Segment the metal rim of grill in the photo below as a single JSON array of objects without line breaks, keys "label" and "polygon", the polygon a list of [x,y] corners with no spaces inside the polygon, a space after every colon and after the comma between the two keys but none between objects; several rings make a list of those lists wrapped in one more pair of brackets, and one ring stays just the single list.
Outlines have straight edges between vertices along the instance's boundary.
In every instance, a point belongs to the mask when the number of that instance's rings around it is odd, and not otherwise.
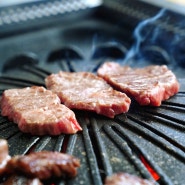
[{"label": "metal rim of grill", "polygon": [[[117,172],[125,172],[149,179],[154,179],[149,171],[149,167],[155,172],[158,185],[182,185],[184,181],[185,162],[185,119],[184,115],[185,107],[184,101],[185,97],[185,84],[183,79],[179,79],[181,87],[179,93],[168,100],[163,102],[161,106],[156,108],[152,107],[141,107],[134,100],[128,113],[116,116],[114,120],[93,113],[75,110],[75,114],[84,131],[73,135],[47,136],[40,137],[22,133],[18,129],[17,125],[9,121],[4,117],[0,116],[0,137],[8,140],[10,155],[26,154],[32,151],[50,150],[68,153],[80,158],[81,162],[77,177],[73,179],[67,180],[60,179],[54,180],[55,184],[91,184],[102,185],[106,176],[110,175]],[[35,85],[44,86],[44,78],[51,73],[55,73],[58,69],[66,71],[78,71],[83,69],[95,73],[98,67],[106,60],[112,59],[118,61],[125,56],[131,40],[129,40],[128,45],[123,42],[117,42],[128,36],[122,35],[119,27],[115,32],[110,27],[113,23],[106,24],[107,18],[102,16],[97,8],[97,14],[83,15],[89,17],[80,26],[76,25],[71,27],[68,24],[66,30],[60,27],[51,26],[52,32],[48,31],[47,27],[40,31],[26,33],[22,35],[18,34],[12,37],[12,44],[8,38],[9,34],[0,33],[2,38],[4,38],[4,43],[8,45],[18,43],[18,48],[15,53],[7,47],[10,53],[4,55],[4,61],[1,65],[1,73],[0,81],[1,87],[0,92],[2,93],[6,89],[15,87],[20,88]],[[119,0],[115,1],[106,1],[103,10],[116,12],[115,19],[120,18],[121,13],[135,18],[135,26],[139,19],[145,19],[148,14],[143,14],[138,9],[134,10],[126,0],[123,4]],[[174,32],[182,36],[182,28],[176,29],[170,24],[158,23],[167,32]],[[52,45],[48,46],[42,43],[48,35],[53,37],[56,44],[50,39],[45,43]],[[97,17],[101,19],[97,26],[91,18]],[[19,39],[25,40],[25,44],[30,43],[29,47],[21,43]],[[65,43],[61,43],[57,42],[57,38],[64,39]],[[118,33],[113,43],[112,36]],[[79,43],[79,39],[83,39],[84,43]],[[140,9],[144,5],[137,4]],[[129,6],[126,11],[123,7]],[[83,30],[89,28],[87,33]],[[61,35],[67,36],[66,40]],[[96,42],[97,36],[100,41]],[[66,44],[67,40],[72,41]],[[25,52],[24,47],[29,51]],[[110,32],[105,29],[110,28]],[[38,39],[38,44],[34,42]],[[102,10],[103,6],[98,7]],[[46,182],[47,185],[52,182]],[[72,33],[68,35],[68,31]],[[80,32],[83,36],[79,36]],[[149,10],[143,9],[147,12]],[[77,36],[81,38],[76,39]],[[0,43],[0,49],[2,48]]]}]

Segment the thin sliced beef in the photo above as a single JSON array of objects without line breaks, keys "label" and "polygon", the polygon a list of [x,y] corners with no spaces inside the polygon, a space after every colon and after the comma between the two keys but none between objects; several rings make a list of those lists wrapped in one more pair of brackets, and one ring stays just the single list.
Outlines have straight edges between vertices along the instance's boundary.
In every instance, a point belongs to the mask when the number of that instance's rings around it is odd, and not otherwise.
[{"label": "thin sliced beef", "polygon": [[77,174],[77,169],[80,165],[80,161],[76,158],[74,156],[58,152],[44,151],[40,151],[42,152],[36,152],[21,156],[15,156],[11,158],[7,164],[6,168],[9,173],[18,174],[24,175],[24,176],[32,178],[38,178],[42,180],[48,179],[52,177],[75,177]]},{"label": "thin sliced beef", "polygon": [[0,177],[2,174],[3,176],[6,170],[6,165],[7,163],[10,159],[8,147],[8,144],[6,140],[4,139],[0,139]]},{"label": "thin sliced beef", "polygon": [[155,183],[151,181],[137,177],[138,176],[131,175],[127,173],[117,173],[107,177],[106,176],[105,183],[104,185],[155,185]]},{"label": "thin sliced beef", "polygon": [[60,100],[57,95],[50,91],[45,89],[44,87],[32,86],[34,87],[28,87],[21,89],[14,89],[4,90],[1,101],[1,112],[2,116],[7,116],[9,119],[18,124],[19,129],[23,132],[28,133],[35,135],[47,135],[45,134],[54,135],[58,135],[62,133],[68,134],[72,134],[78,132],[76,131],[82,130],[76,119],[74,112],[72,111],[64,105],[61,104]]},{"label": "thin sliced beef", "polygon": [[130,104],[130,98],[127,97],[126,94],[113,90],[111,86],[107,84],[104,80],[91,73],[85,72],[72,72],[74,73],[66,72],[62,72],[62,71],[57,74],[53,74],[47,77],[45,80],[47,88],[56,93],[64,104],[68,107],[74,109],[78,109],[92,111],[106,116],[112,118],[116,115],[122,113],[127,112],[129,108]]},{"label": "thin sliced beef", "polygon": [[37,178],[32,179],[28,178],[27,178],[23,176],[11,175],[13,176],[8,177],[5,182],[4,181],[2,185],[43,185],[39,179]]},{"label": "thin sliced beef", "polygon": [[97,74],[105,80],[111,85],[115,88],[125,93],[129,96],[134,97],[137,102],[141,105],[161,106],[161,101],[166,100],[178,92],[179,88],[179,84],[174,73],[170,70],[164,65],[158,66],[160,65],[153,65],[142,68],[131,68],[127,66],[122,66],[117,63],[113,62],[106,62],[98,69]]}]

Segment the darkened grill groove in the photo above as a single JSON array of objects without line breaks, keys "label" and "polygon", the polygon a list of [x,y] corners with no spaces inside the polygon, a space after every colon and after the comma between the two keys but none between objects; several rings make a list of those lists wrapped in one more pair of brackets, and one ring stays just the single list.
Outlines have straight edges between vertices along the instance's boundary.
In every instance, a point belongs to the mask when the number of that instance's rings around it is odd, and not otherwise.
[{"label": "darkened grill groove", "polygon": [[33,66],[30,68],[30,66],[23,66],[22,69],[27,72],[30,73],[31,73],[40,78],[43,79],[46,77],[45,71],[40,71],[40,69]]},{"label": "darkened grill groove", "polygon": [[131,148],[130,148],[128,144],[123,137],[121,138],[119,134],[116,133],[114,129],[116,125],[116,123],[113,125],[104,125],[103,127],[106,133],[115,143],[118,147],[128,159],[130,162],[131,160],[131,164],[133,164],[143,177],[147,178],[148,179],[152,179],[152,177],[143,164],[133,152]]},{"label": "darkened grill groove", "polygon": [[44,150],[44,149],[50,141],[51,139],[51,137],[49,136],[42,136],[44,137],[40,138],[34,150],[34,151],[38,152],[39,151]]},{"label": "darkened grill groove", "polygon": [[54,151],[56,151],[60,152],[61,150],[64,139],[64,135],[59,135],[61,136],[58,136],[55,144]]},{"label": "darkened grill groove", "polygon": [[74,147],[76,143],[77,137],[77,136],[75,133],[73,136],[72,134],[69,138],[67,145],[66,153],[71,154],[72,156],[74,148]]},{"label": "darkened grill groove", "polygon": [[178,111],[177,110],[180,112],[185,112],[185,107],[181,105],[180,106],[177,102],[177,104],[171,103],[166,103],[160,106],[162,107],[159,108],[163,109],[164,107],[164,109],[168,108],[168,109],[173,111],[174,110]]},{"label": "darkened grill groove", "polygon": [[101,160],[99,160],[100,164],[101,162],[103,167],[104,179],[107,176],[111,175],[113,173],[111,165],[109,161],[108,153],[107,153],[105,145],[102,139],[100,131],[97,124],[98,124],[95,118],[91,118],[90,120],[92,128],[94,138],[91,139],[94,139],[94,143],[97,143],[97,145],[95,149],[95,150],[99,151],[99,156]]},{"label": "darkened grill groove", "polygon": [[[185,108],[185,105],[183,103],[177,102],[179,103],[174,102],[170,102],[166,101],[167,102],[163,102],[163,108],[165,104],[166,106],[166,107],[170,108],[170,106],[175,108],[176,109],[182,110],[178,108]],[[184,97],[184,95],[180,95],[183,97]],[[181,109],[184,110],[185,110],[185,109]]]},{"label": "darkened grill groove", "polygon": [[[148,107],[148,111],[147,109],[146,112],[154,115],[155,117],[155,115],[161,117],[166,118],[164,119],[169,120],[175,122],[177,124],[179,124],[180,128],[182,128],[183,130],[184,126],[184,122],[185,124],[184,120],[179,119],[180,117],[179,118],[173,117],[173,116],[169,114],[170,115],[165,114],[162,112],[155,112],[149,108]],[[178,116],[183,116],[183,112],[179,111],[181,112],[176,113],[180,115]],[[167,111],[170,112],[170,110]]]},{"label": "darkened grill groove", "polygon": [[169,127],[171,127],[175,129],[181,130],[183,131],[184,129],[184,125],[172,120],[170,120],[166,118],[161,115],[157,114],[156,112],[140,111],[141,112],[136,111],[135,113],[137,116],[141,116],[143,118],[148,118],[150,121],[151,117],[153,121],[154,120],[161,123],[161,124],[165,125]]},{"label": "darkened grill groove", "polygon": [[[153,178],[142,159],[143,157],[160,178],[157,183],[161,185],[184,185],[185,179],[184,173],[185,167],[185,141],[184,137],[185,125],[185,106],[184,102],[185,94],[185,86],[184,79],[181,79],[180,85],[183,85],[178,94],[166,101],[164,101],[160,107],[142,107],[133,101],[128,113],[119,115],[112,119],[85,111],[74,111],[83,129],[84,130],[73,135],[47,136],[34,136],[27,134],[21,132],[16,124],[1,116],[0,117],[0,136],[8,140],[11,156],[25,154],[35,151],[40,151],[45,150],[62,152],[74,155],[80,159],[81,165],[78,171],[78,175],[73,179],[61,179],[44,182],[44,184],[49,185],[54,184],[59,185],[103,185],[106,176],[118,172],[124,172],[140,176],[149,179]],[[27,9],[31,14],[36,10],[33,16],[33,21],[29,21],[31,17],[27,16],[25,6],[20,9],[23,13],[17,11],[17,9],[11,13],[7,11],[8,15],[18,14],[18,23],[24,22],[23,31],[21,26],[17,28],[12,16],[9,25],[3,21],[1,25],[0,36],[3,40],[0,51],[2,59],[1,65],[0,90],[1,96],[4,90],[11,88],[20,88],[34,85],[45,86],[44,78],[52,73],[56,73],[61,70],[70,72],[86,71],[95,73],[103,62],[113,60],[124,65],[124,58],[134,42],[132,35],[136,26],[139,22],[154,15],[159,12],[159,8],[148,8],[138,1],[114,0],[105,0],[100,7],[95,10],[88,12],[90,4],[86,2],[73,0],[71,5],[66,1],[62,4],[60,0],[57,0],[52,3],[42,3],[34,8],[33,6]],[[133,58],[131,65],[136,66],[152,64],[169,64],[177,75],[176,67],[182,67],[182,78],[184,78],[184,46],[183,44],[184,26],[176,23],[176,19],[171,20],[171,13],[166,24],[166,16],[163,16],[158,20],[149,25],[156,30],[158,28],[160,39],[153,43],[147,42],[141,45],[141,52]],[[182,39],[182,47],[178,47],[179,43],[172,42],[170,37],[177,33],[178,38]],[[58,18],[43,20],[46,14],[42,14],[48,8],[46,12],[50,18],[56,16],[51,13],[56,10]],[[166,48],[166,40],[161,37],[169,38],[168,42],[172,43],[176,48]],[[66,22],[63,18],[70,14],[68,11],[76,11]],[[12,31],[7,29],[14,23],[11,38],[11,43],[8,36]],[[174,49],[181,58],[172,55]],[[76,14],[78,14],[77,19],[82,17],[81,21],[76,21]],[[143,57],[141,61],[137,61],[138,57]],[[37,27],[32,34],[34,25]],[[79,13],[84,8],[85,12]],[[75,23],[71,20],[75,18]],[[159,57],[159,61],[154,59]],[[42,9],[41,14],[38,11]],[[144,33],[145,29],[140,31]],[[41,15],[40,19],[37,14]],[[38,17],[38,25],[36,22]],[[23,16],[25,14],[25,21]]]},{"label": "darkened grill groove", "polygon": [[17,132],[16,134],[9,138],[8,139],[9,143],[8,141],[9,147],[9,152],[11,156],[23,154],[26,154],[37,141],[38,139],[39,138],[35,136],[31,137],[28,137],[24,134],[20,132]]},{"label": "darkened grill groove", "polygon": [[179,143],[179,142],[165,134],[159,130],[157,130],[154,126],[150,126],[150,124],[148,124],[144,121],[138,116],[136,118],[135,114],[134,116],[128,115],[128,118],[136,122],[144,127],[148,129],[154,133],[158,135],[158,137],[162,137],[163,138],[172,144],[176,147],[180,148],[181,150],[185,152],[185,147]]},{"label": "darkened grill groove", "polygon": [[43,83],[37,82],[30,80],[17,78],[13,77],[1,76],[0,81],[0,83],[5,83],[7,85],[12,85],[21,87],[25,87],[35,85],[42,86],[46,85]]},{"label": "darkened grill groove", "polygon": [[14,135],[18,132],[19,132],[19,130],[16,124],[12,124],[12,122],[7,121],[2,123],[4,124],[0,126],[1,132],[1,138],[7,139]]},{"label": "darkened grill groove", "polygon": [[85,143],[86,152],[88,161],[91,174],[91,177],[93,181],[93,184],[100,185],[102,185],[102,182],[101,177],[99,171],[98,164],[94,150],[92,145],[92,141],[90,137],[89,132],[87,125],[83,125],[82,127],[83,131],[84,145]]},{"label": "darkened grill groove", "polygon": [[[144,128],[138,124],[138,120],[136,119],[131,118],[133,117],[128,116],[131,121],[123,123],[126,124],[127,128],[131,128],[130,129],[135,131],[136,133],[140,133],[141,136],[146,138],[153,143],[159,147],[162,148],[171,155],[172,155],[180,160],[184,163],[185,159],[185,155],[183,151],[175,147],[169,142],[157,135],[153,132],[145,128]],[[122,122],[120,118],[117,119]],[[124,125],[122,124],[122,126],[126,126]]]},{"label": "darkened grill groove", "polygon": [[168,185],[173,185],[173,184],[168,176],[166,176],[166,175],[158,165],[156,165],[155,161],[150,158],[147,153],[148,152],[144,150],[146,149],[144,149],[129,136],[120,126],[116,124],[112,126],[113,130],[119,134],[120,134],[121,138],[125,138],[129,146],[136,155],[138,158],[143,157],[144,157],[146,161],[147,159],[147,163],[153,168],[151,169],[154,169],[160,177],[160,183]]}]

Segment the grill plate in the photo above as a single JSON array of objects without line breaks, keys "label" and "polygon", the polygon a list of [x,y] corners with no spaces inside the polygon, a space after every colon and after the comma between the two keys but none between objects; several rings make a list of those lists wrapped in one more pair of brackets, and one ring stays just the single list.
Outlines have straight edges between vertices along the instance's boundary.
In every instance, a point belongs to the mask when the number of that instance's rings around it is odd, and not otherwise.
[{"label": "grill plate", "polygon": [[[185,97],[184,69],[182,63],[177,62],[176,65],[167,63],[177,76],[181,85],[180,92],[157,108],[147,107],[141,107],[134,101],[128,113],[117,116],[112,120],[96,114],[82,111],[75,111],[77,118],[84,131],[73,135],[62,135],[54,137],[47,136],[39,137],[21,133],[18,129],[16,124],[9,121],[4,117],[0,117],[0,137],[8,140],[10,155],[17,155],[24,154],[34,151],[48,150],[65,152],[81,158],[81,166],[78,171],[78,176],[71,180],[53,180],[44,184],[77,184],[92,185],[90,184],[102,185],[106,176],[116,172],[125,172],[137,175],[144,178],[151,179],[151,175],[143,163],[141,158],[144,158],[151,167],[157,172],[160,177],[157,184],[164,185],[182,185],[185,181],[184,173],[185,169],[185,119],[184,115],[185,107],[184,101]],[[5,29],[1,30],[0,54],[2,62],[0,63],[1,75],[0,80],[1,94],[5,89],[12,88],[20,88],[35,85],[44,85],[44,78],[51,73],[55,73],[60,70],[69,71],[89,71],[95,73],[98,67],[106,60],[113,60],[123,64],[123,60],[129,49],[133,45],[134,41],[132,34],[136,25],[142,20],[154,15],[160,9],[151,6],[150,11],[146,8],[150,5],[136,2],[137,8],[133,9],[132,3],[125,1],[106,1],[103,4],[96,7],[88,7],[73,12],[73,10],[69,13],[64,12],[58,15],[50,15],[47,22],[44,18],[36,18],[32,21],[28,19],[23,26],[19,21],[14,33],[11,28],[17,23],[12,22],[7,26],[5,21],[1,26]],[[176,29],[172,29],[171,23],[165,24],[162,22],[158,22],[161,29],[167,34],[180,34],[180,28]],[[132,63],[133,66],[140,66],[156,63],[151,60],[139,60],[135,59]],[[164,50],[161,45],[156,45],[160,50]],[[29,23],[36,29],[30,28]],[[145,14],[140,11],[142,8]]]}]

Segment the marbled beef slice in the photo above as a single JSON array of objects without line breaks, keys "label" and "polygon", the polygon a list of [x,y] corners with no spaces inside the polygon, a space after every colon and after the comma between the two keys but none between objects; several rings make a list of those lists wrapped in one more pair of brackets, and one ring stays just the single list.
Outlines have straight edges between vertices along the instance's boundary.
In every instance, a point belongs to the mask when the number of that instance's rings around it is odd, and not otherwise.
[{"label": "marbled beef slice", "polygon": [[126,173],[120,172],[121,173],[116,173],[110,176],[106,177],[105,182],[105,184],[103,185],[155,185],[155,182],[153,181],[144,179],[137,176]]},{"label": "marbled beef slice", "polygon": [[141,68],[133,68],[126,66],[122,66],[117,63],[113,62],[105,62],[97,71],[98,76],[103,78],[105,80],[111,85],[118,90],[125,93],[129,96],[134,97],[137,102],[141,105],[160,106],[162,101],[168,99],[179,91],[179,84],[176,77],[172,71],[168,69],[167,65],[153,65]]},{"label": "marbled beef slice", "polygon": [[77,169],[80,165],[80,160],[75,157],[71,155],[58,152],[45,151],[41,151],[39,152],[34,152],[26,155],[20,156],[20,155],[12,157],[7,164],[7,170],[9,173],[25,175],[26,177],[37,178],[44,180],[55,177],[75,177],[77,174]]},{"label": "marbled beef slice", "polygon": [[34,86],[20,89],[14,89],[4,90],[1,101],[1,112],[2,116],[7,116],[9,119],[18,124],[19,129],[23,132],[28,133],[35,135],[58,135],[63,133],[68,134],[72,134],[78,131],[82,130],[79,124],[76,119],[74,112],[65,106],[61,104],[59,97],[51,91],[47,90],[43,87]]},{"label": "marbled beef slice", "polygon": [[126,94],[120,92],[115,90],[101,78],[91,73],[87,72],[63,72],[61,71],[57,74],[53,74],[47,77],[45,81],[47,88],[49,89],[58,95],[62,103],[63,103],[68,107],[72,109],[78,109],[92,111],[96,112],[97,114],[101,114],[108,117],[113,118],[115,115],[127,112],[131,103],[130,98],[128,98]]}]

